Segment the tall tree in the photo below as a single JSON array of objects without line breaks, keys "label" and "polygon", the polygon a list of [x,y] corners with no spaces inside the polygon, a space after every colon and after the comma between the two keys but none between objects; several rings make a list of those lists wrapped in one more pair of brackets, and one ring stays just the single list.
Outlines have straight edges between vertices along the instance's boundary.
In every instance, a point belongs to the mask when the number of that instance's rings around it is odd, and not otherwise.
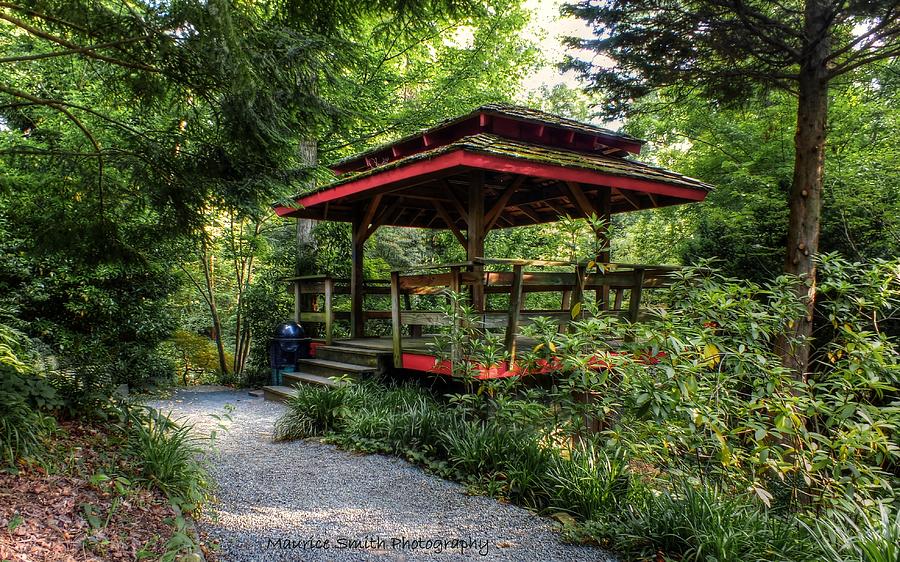
[{"label": "tall tree", "polygon": [[765,0],[608,0],[597,3],[589,1],[566,5],[563,12],[584,19],[594,27],[595,38],[587,40],[570,39],[570,44],[608,56],[600,66],[593,61],[570,60],[568,64],[590,79],[592,88],[605,91],[610,114],[623,114],[632,101],[664,86],[686,93],[698,92],[714,103],[741,103],[751,96],[775,87],[796,94],[796,128],[785,271],[805,280],[796,289],[807,298],[807,315],[792,322],[792,333],[801,344],[792,347],[782,342],[781,353],[784,364],[803,377],[808,369],[815,289],[815,257],[819,244],[829,87],[840,77],[863,66],[900,55],[900,20],[897,0],[790,0],[782,3]]},{"label": "tall tree", "polygon": [[[133,349],[150,350],[171,332],[170,316],[161,312],[176,283],[170,267],[182,237],[204,230],[207,208],[254,211],[291,191],[310,174],[297,158],[297,141],[316,135],[336,113],[319,84],[338,80],[360,51],[352,45],[364,21],[375,18],[384,29],[399,29],[456,11],[467,12],[473,3],[450,0],[303,1],[189,0],[167,1],[89,0],[27,0],[0,2],[0,225],[0,299],[15,303],[30,334],[45,338],[60,356],[79,356],[101,371]],[[148,370],[129,364],[117,370],[126,380]]]}]

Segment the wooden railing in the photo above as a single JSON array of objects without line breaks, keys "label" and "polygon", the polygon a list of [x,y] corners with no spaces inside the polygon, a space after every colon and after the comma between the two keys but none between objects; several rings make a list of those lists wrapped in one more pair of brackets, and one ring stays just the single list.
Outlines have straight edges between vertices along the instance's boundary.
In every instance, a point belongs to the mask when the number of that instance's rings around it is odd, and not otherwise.
[{"label": "wooden railing", "polygon": [[[439,295],[448,291],[486,294],[486,307],[475,311],[480,327],[489,330],[504,330],[505,345],[512,358],[516,352],[516,337],[521,326],[533,323],[537,317],[550,318],[563,331],[571,321],[585,316],[585,293],[593,290],[598,309],[604,314],[612,314],[638,323],[646,313],[641,307],[644,291],[669,286],[678,267],[631,264],[605,264],[597,266],[567,262],[478,258],[470,262],[437,265],[392,272],[390,280],[367,281],[364,285],[364,295],[390,295],[390,310],[363,310],[363,319],[390,319],[394,362],[397,367],[402,366],[403,344],[403,328],[407,326],[412,337],[420,336],[425,326],[447,326],[449,321],[445,312],[436,310],[415,310],[411,305],[411,296]],[[323,325],[326,344],[333,341],[335,320],[350,319],[351,312],[334,310],[334,295],[351,293],[349,281],[323,276],[293,278],[296,301],[295,319],[299,322]],[[535,293],[555,293],[559,295],[560,307],[552,309],[527,309],[526,295]],[[491,295],[508,295],[508,300],[503,309],[490,309]]]}]

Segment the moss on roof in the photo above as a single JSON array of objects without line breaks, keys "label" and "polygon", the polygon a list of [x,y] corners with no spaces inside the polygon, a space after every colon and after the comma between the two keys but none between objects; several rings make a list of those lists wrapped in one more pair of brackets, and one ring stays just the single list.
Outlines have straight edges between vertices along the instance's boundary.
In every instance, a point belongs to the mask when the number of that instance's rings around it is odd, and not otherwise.
[{"label": "moss on roof", "polygon": [[327,190],[333,187],[413,163],[434,158],[443,154],[458,150],[559,166],[588,170],[616,176],[655,181],[686,188],[707,191],[713,189],[710,185],[675,172],[638,161],[619,157],[585,153],[536,145],[491,134],[484,133],[464,137],[452,143],[414,154],[362,171],[343,175],[335,181],[330,183],[302,196]]},{"label": "moss on roof", "polygon": [[331,166],[338,167],[346,163],[358,160],[366,156],[386,150],[392,146],[401,144],[429,133],[466,120],[481,113],[506,116],[517,120],[548,125],[593,135],[605,135],[643,144],[644,140],[591,124],[530,108],[508,104],[492,103],[480,106],[468,113],[443,120],[417,132],[380,145],[334,162]]}]

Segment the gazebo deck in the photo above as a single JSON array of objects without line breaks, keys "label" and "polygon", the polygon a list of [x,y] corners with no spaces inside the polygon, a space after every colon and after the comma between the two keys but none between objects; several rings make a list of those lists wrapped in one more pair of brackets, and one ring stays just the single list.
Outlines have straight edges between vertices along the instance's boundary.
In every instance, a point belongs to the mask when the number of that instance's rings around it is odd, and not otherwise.
[{"label": "gazebo deck", "polygon": [[[646,313],[640,306],[645,291],[668,286],[674,278],[675,267],[626,264],[603,264],[478,258],[472,262],[438,265],[407,272],[394,271],[390,280],[370,281],[364,284],[363,325],[381,336],[340,338],[335,336],[337,323],[351,320],[351,313],[334,303],[351,292],[351,282],[326,276],[299,277],[292,280],[296,296],[296,319],[311,329],[311,334],[332,353],[343,353],[349,357],[363,349],[390,369],[446,374],[454,372],[452,360],[472,359],[464,357],[465,350],[455,348],[449,332],[465,323],[479,334],[491,333],[504,344],[504,358],[493,365],[483,365],[486,377],[507,376],[523,373],[510,364],[535,345],[536,340],[522,335],[521,328],[541,318],[547,319],[560,330],[566,330],[570,322],[584,318],[591,313],[617,316],[632,322],[640,321]],[[471,308],[463,315],[462,304],[471,302],[470,294],[485,294],[483,309]],[[440,337],[450,348],[439,358],[435,345]],[[462,298],[451,298],[454,293]]]},{"label": "gazebo deck", "polygon": [[[296,195],[292,204],[275,204],[275,212],[281,217],[350,222],[350,279],[313,276],[291,278],[295,297],[295,320],[327,344],[316,349],[322,356],[303,362],[305,369],[321,374],[372,368],[456,373],[469,370],[478,351],[478,338],[500,338],[503,350],[493,349],[485,377],[519,374],[521,352],[529,347],[520,328],[542,318],[562,331],[588,313],[612,315],[637,323],[645,313],[641,308],[643,291],[665,286],[674,278],[672,267],[610,263],[608,227],[613,214],[702,201],[713,187],[698,180],[630,158],[640,153],[643,142],[627,135],[528,108],[490,104],[404,138],[330,165],[336,180]],[[554,222],[564,217],[586,218],[598,244],[592,262],[485,260],[485,238],[493,230]],[[366,241],[383,225],[449,230],[465,250],[466,262],[395,271],[385,280],[365,279],[364,258]],[[453,340],[437,365],[424,334],[437,331]],[[335,337],[345,333],[353,339],[341,341]]]}]

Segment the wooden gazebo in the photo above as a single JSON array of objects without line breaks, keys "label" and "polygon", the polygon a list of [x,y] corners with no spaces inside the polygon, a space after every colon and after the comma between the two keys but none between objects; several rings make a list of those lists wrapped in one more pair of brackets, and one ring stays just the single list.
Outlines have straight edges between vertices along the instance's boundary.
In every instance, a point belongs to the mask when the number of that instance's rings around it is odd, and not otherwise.
[{"label": "wooden gazebo", "polygon": [[[462,284],[470,286],[473,308],[485,312],[485,287],[495,287],[485,270],[484,239],[490,230],[558,221],[560,216],[584,217],[593,215],[608,220],[611,214],[702,201],[712,187],[697,180],[630,158],[639,154],[644,141],[599,127],[527,108],[491,104],[397,141],[338,162],[330,167],[338,176],[334,182],[296,197],[296,205],[275,207],[279,216],[348,222],[352,224],[352,271],[347,289],[351,296],[350,322],[352,338],[364,338],[367,314],[364,310],[363,249],[365,241],[382,225],[450,230],[467,251]],[[301,291],[301,280],[295,280],[298,300],[298,320]],[[328,318],[314,317],[330,326],[331,312]],[[610,256],[605,252],[597,261],[608,262]],[[395,357],[394,364],[402,366],[402,358]],[[601,286],[607,296],[610,283]],[[325,291],[319,280],[316,290]],[[604,302],[607,309],[615,303]]]}]

